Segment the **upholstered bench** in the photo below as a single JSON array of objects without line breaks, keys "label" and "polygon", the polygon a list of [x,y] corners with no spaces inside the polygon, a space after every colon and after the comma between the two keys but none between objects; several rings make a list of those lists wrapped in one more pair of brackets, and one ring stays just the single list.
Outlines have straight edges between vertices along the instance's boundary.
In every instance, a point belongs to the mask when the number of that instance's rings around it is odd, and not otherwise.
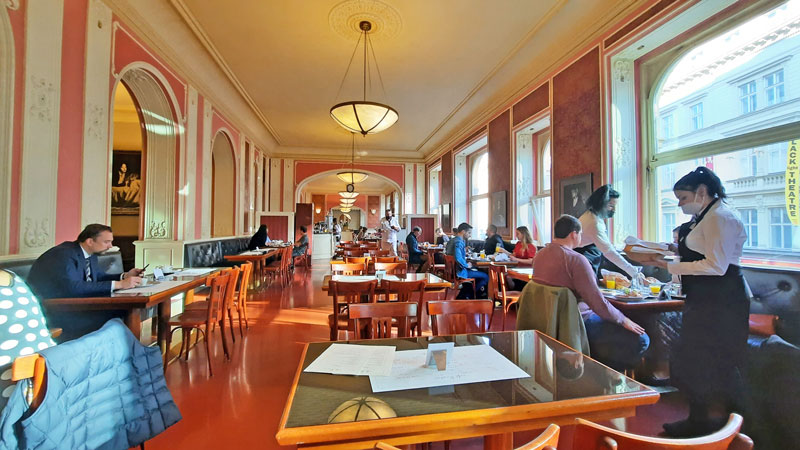
[{"label": "upholstered bench", "polygon": [[224,256],[238,254],[246,250],[249,242],[249,238],[243,237],[232,237],[234,238],[195,241],[184,244],[184,267],[229,267],[236,264],[225,260]]},{"label": "upholstered bench", "polygon": [[[20,256],[18,260],[12,256],[8,260],[0,261],[0,268],[8,270],[19,276],[26,281],[32,266],[39,256]],[[98,255],[98,261],[102,270],[107,273],[123,273],[123,266],[122,257],[119,251],[114,251]]]}]

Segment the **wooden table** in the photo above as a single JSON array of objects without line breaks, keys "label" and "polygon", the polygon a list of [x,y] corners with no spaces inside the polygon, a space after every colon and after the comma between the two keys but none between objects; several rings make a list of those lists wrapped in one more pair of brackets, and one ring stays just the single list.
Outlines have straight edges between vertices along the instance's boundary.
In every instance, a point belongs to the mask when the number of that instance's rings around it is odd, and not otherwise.
[{"label": "wooden table", "polygon": [[507,274],[512,278],[526,282],[531,281],[533,274],[533,268],[527,267],[521,268],[512,268],[507,270]]},{"label": "wooden table", "polygon": [[[284,246],[266,249],[263,251],[248,251],[235,255],[228,255],[224,256],[225,260],[233,262],[252,262],[254,266],[253,269],[253,273],[259,274],[263,280],[264,274],[265,262],[267,258],[279,254]],[[251,282],[255,287],[255,277],[251,277]]]},{"label": "wooden table", "polygon": [[640,300],[630,300],[628,301],[620,300],[613,296],[605,295],[606,299],[618,309],[624,313],[656,313],[676,311],[682,310],[685,302],[680,299],[664,300],[660,300],[654,297],[646,297]]},{"label": "wooden table", "polygon": [[515,261],[508,261],[496,262],[493,260],[486,259],[486,260],[470,258],[467,258],[467,261],[471,263],[474,266],[478,268],[488,268],[491,264],[500,265],[504,265],[508,267],[516,267],[519,263]]},{"label": "wooden table", "polygon": [[[433,274],[429,273],[407,273],[409,274],[396,276],[402,281],[413,281],[426,280],[426,291],[431,291],[440,290],[452,287],[452,283]],[[356,276],[346,275],[332,275],[328,274],[323,277],[322,291],[329,291],[329,284],[331,280],[338,281],[363,281],[377,278],[373,275]],[[386,283],[381,282],[378,287],[378,290],[384,291],[386,289],[381,287]]]},{"label": "wooden table", "polygon": [[[414,389],[373,394],[368,377],[347,376],[302,372],[332,343],[324,342],[306,344],[276,436],[278,444],[320,449],[372,448],[377,441],[401,445],[483,436],[486,449],[512,449],[513,432],[543,428],[550,424],[572,425],[578,416],[595,421],[635,415],[635,407],[658,402],[658,393],[536,331],[526,330],[453,336],[408,338],[373,341],[350,341],[359,344],[395,345],[397,351],[425,348],[430,340],[452,342],[458,346],[488,344],[531,376],[523,379],[455,385],[449,390]],[[374,397],[386,403],[397,414],[395,418],[328,424],[328,417],[337,407],[348,400],[363,396]]]},{"label": "wooden table", "polygon": [[157,306],[158,317],[157,324],[157,341],[159,346],[163,348],[168,330],[168,322],[171,316],[171,305],[170,298],[178,294],[186,293],[205,284],[206,279],[209,274],[220,269],[216,269],[210,273],[199,276],[175,276],[165,277],[170,281],[181,281],[182,283],[169,289],[149,295],[133,293],[114,292],[108,297],[70,298],[53,298],[42,301],[47,311],[72,312],[106,310],[126,310],[126,315],[124,321],[133,334],[139,339],[141,334],[141,315],[143,310],[153,306]]}]

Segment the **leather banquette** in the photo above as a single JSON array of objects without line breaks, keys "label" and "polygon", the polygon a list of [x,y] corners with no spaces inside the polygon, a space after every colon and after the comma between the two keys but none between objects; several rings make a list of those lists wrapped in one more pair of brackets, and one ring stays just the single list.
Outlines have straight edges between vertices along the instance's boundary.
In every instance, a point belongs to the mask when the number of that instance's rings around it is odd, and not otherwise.
[{"label": "leather banquette", "polygon": [[[38,257],[26,256],[22,256],[18,259],[12,259],[0,261],[0,269],[6,269],[16,274],[26,281],[32,266]],[[98,261],[103,271],[107,273],[123,273],[123,265],[121,253],[117,251],[112,251],[98,256]]]},{"label": "leather banquette", "polygon": [[198,241],[184,244],[184,267],[218,267],[231,266],[235,264],[225,260],[224,256],[238,254],[246,250],[250,237],[237,237],[233,238]]}]

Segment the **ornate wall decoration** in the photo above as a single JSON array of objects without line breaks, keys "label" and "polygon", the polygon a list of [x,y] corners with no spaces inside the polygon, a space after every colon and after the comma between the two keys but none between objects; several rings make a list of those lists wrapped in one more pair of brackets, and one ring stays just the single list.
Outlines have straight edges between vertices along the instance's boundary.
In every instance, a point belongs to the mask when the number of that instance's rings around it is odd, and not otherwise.
[{"label": "ornate wall decoration", "polygon": [[614,141],[614,159],[616,167],[630,167],[635,163],[631,149],[632,147],[630,140],[628,137],[617,136]]},{"label": "ornate wall decoration", "polygon": [[166,221],[157,222],[153,221],[148,226],[148,238],[162,239],[167,237],[167,226]]},{"label": "ornate wall decoration", "polygon": [[391,6],[378,0],[347,0],[336,5],[329,14],[329,24],[332,30],[346,39],[353,41],[357,41],[362,33],[359,27],[359,23],[364,20],[371,22],[373,29],[369,32],[370,40],[374,42],[389,39],[397,35],[402,28],[402,20],[398,11]]},{"label": "ornate wall decoration", "polygon": [[50,241],[49,222],[47,218],[36,220],[26,216],[25,223],[25,229],[23,233],[23,243],[29,248],[45,247]]},{"label": "ornate wall decoration", "polygon": [[87,134],[92,138],[105,140],[106,134],[105,130],[107,129],[108,125],[107,120],[108,116],[105,107],[91,103],[86,110],[86,117],[85,119],[87,127]]},{"label": "ornate wall decoration", "polygon": [[5,4],[7,8],[12,10],[16,10],[18,9],[20,5],[19,0],[5,0]]},{"label": "ornate wall decoration", "polygon": [[55,88],[52,82],[40,77],[33,76],[30,81],[32,86],[32,93],[31,104],[29,108],[30,113],[34,115],[44,122],[52,122],[55,109]]},{"label": "ornate wall decoration", "polygon": [[614,62],[613,69],[612,73],[615,80],[622,83],[628,82],[632,82],[632,61],[623,59],[619,59]]}]

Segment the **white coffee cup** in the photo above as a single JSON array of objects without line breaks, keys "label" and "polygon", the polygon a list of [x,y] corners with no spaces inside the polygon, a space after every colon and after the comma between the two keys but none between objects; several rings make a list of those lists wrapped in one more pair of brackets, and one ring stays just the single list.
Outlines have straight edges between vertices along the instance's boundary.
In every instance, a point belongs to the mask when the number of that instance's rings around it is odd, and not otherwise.
[{"label": "white coffee cup", "polygon": [[149,279],[146,277],[142,277],[139,285],[142,286],[147,286],[149,282]]}]

